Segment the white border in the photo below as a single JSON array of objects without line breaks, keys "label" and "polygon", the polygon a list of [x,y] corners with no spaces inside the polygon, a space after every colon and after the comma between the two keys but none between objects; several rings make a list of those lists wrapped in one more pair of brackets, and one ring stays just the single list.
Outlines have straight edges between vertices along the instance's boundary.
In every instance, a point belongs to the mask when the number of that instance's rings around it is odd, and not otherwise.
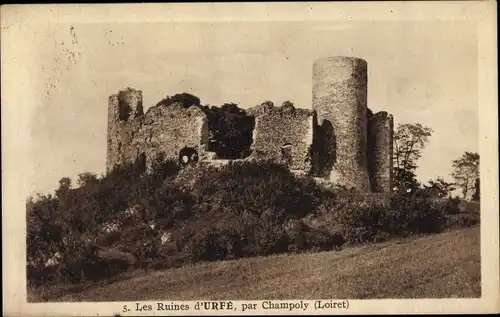
[{"label": "white border", "polygon": [[[26,126],[29,121],[30,105],[23,98],[29,91],[29,77],[16,72],[23,58],[14,58],[13,52],[21,52],[25,44],[22,37],[13,38],[12,34],[22,26],[24,30],[40,22],[113,22],[120,21],[124,23],[174,21],[184,22],[217,21],[383,21],[468,20],[478,21],[479,47],[478,58],[479,72],[478,76],[481,172],[481,205],[482,209],[481,240],[482,299],[376,300],[351,300],[349,310],[327,311],[326,314],[429,313],[483,313],[500,311],[499,282],[499,270],[498,147],[497,78],[496,1],[475,1],[437,2],[284,3],[170,4],[59,5],[10,5],[1,7],[2,95],[2,185],[3,289],[4,297],[3,306],[5,315],[67,315],[112,315],[120,311],[123,303],[54,303],[26,304],[25,249],[25,197],[20,193],[25,193],[29,176],[23,168],[22,159],[29,159],[29,154],[26,150],[30,140]],[[257,310],[251,312],[258,314],[277,314],[281,312]],[[188,314],[207,314],[200,311],[192,311]],[[318,314],[309,310],[307,314]]]}]

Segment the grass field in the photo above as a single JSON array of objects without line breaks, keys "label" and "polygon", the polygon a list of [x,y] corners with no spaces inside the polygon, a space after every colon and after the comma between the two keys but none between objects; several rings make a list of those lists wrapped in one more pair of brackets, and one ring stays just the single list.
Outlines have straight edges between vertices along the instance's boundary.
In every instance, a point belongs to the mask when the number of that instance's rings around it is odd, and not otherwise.
[{"label": "grass field", "polygon": [[372,299],[381,298],[436,298],[481,297],[480,268],[480,243],[479,226],[469,228],[457,230],[429,236],[394,240],[384,243],[360,247],[348,248],[342,251],[280,255],[242,259],[231,261],[207,262],[159,272],[134,272],[133,277],[106,285],[92,287],[81,291],[50,299],[50,301],[114,301],[137,300],[250,299],[285,299],[298,298],[303,299],[326,298]]}]

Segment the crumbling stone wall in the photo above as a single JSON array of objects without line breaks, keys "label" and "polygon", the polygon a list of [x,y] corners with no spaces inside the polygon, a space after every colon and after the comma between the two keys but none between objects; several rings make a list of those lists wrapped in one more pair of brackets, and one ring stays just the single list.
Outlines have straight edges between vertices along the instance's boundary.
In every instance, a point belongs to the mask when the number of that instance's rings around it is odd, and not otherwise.
[{"label": "crumbling stone wall", "polygon": [[142,109],[142,91],[129,89],[109,97],[107,171],[116,166],[128,162],[134,162],[139,158],[144,157],[145,168],[150,169],[159,160],[178,159],[180,151],[186,148],[195,150],[201,160],[205,156],[208,143],[208,123],[205,113],[197,107],[184,108],[181,104],[177,103],[168,106],[162,105],[153,106],[144,114]]},{"label": "crumbling stone wall", "polygon": [[[393,117],[385,112],[373,113],[367,109],[367,63],[363,59],[348,57],[330,57],[316,60],[313,67],[313,110],[295,108],[291,103],[286,103],[281,107],[276,107],[269,101],[246,112],[256,120],[252,136],[251,156],[245,159],[258,160],[270,160],[286,164],[293,172],[321,177],[330,183],[356,189],[364,192],[391,193],[392,187]],[[190,158],[219,165],[226,162],[212,159],[216,153],[208,151],[209,139],[209,128],[207,114],[197,104],[189,107],[179,100],[166,104],[160,102],[143,114],[142,91],[129,88],[109,97],[108,110],[107,170],[127,162],[142,162],[145,169],[151,169],[158,160],[179,159],[180,153],[189,153]]]},{"label": "crumbling stone wall", "polygon": [[348,57],[329,57],[316,60],[313,66],[313,109],[317,112],[318,123],[326,132],[331,134],[327,141],[329,150],[326,155],[335,162],[329,176],[331,181],[339,185],[357,189],[365,192],[370,190],[370,184],[367,169],[366,155],[367,141],[367,122],[366,118],[367,100],[367,63],[363,59]]},{"label": "crumbling stone wall", "polygon": [[248,114],[255,116],[255,126],[253,134],[253,138],[251,159],[262,160],[270,160],[282,163],[287,164],[291,170],[298,170],[310,173],[312,163],[311,158],[311,148],[313,140],[313,111],[305,109],[298,109],[290,105],[286,105],[282,107],[276,107],[268,102],[248,110]]},{"label": "crumbling stone wall", "polygon": [[115,94],[108,97],[108,113],[107,136],[107,147],[106,166],[106,170],[109,172],[119,161],[120,152],[121,144],[121,133],[119,130],[118,113],[118,96],[119,95]]},{"label": "crumbling stone wall", "polygon": [[108,100],[108,119],[107,142],[107,158],[106,163],[107,171],[109,171],[115,166],[123,163],[131,150],[131,142],[134,134],[139,128],[141,124],[143,116],[142,91],[129,88],[110,96]]},{"label": "crumbling stone wall", "polygon": [[204,157],[208,144],[208,123],[205,113],[197,107],[184,108],[181,104],[176,103],[169,106],[162,105],[151,107],[144,116],[143,123],[135,135],[132,141],[132,146],[135,150],[127,159],[132,160],[143,152],[146,157],[146,166],[149,170],[156,160],[177,160],[181,151],[186,148],[194,149],[200,158]]},{"label": "crumbling stone wall", "polygon": [[370,176],[372,191],[378,193],[392,193],[393,164],[392,160],[393,152],[393,116],[384,111],[372,115],[369,117],[368,126],[368,168]]}]

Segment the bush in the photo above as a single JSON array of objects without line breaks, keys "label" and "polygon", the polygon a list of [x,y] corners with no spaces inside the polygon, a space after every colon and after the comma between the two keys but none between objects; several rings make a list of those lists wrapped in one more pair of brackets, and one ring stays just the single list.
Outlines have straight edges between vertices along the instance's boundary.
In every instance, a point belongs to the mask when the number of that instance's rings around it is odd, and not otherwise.
[{"label": "bush", "polygon": [[[189,218],[189,225],[180,232],[178,249],[189,255],[192,261],[211,260],[277,253],[288,251],[291,237],[287,233],[286,225],[290,219],[299,219],[317,208],[321,201],[328,193],[315,184],[311,179],[301,179],[296,177],[282,165],[267,163],[233,162],[221,169],[207,168],[195,184],[192,192],[196,201],[195,213],[199,216]],[[297,249],[302,250],[313,244],[325,249],[329,242],[322,241],[318,233],[314,237],[310,232],[308,238],[303,238],[304,242],[299,242]],[[304,227],[300,227],[298,231],[305,231]]]},{"label": "bush", "polygon": [[187,93],[179,93],[181,94],[176,94],[172,96],[168,96],[157,103],[156,106],[169,106],[173,104],[177,103],[181,105],[185,108],[188,108],[192,106],[200,106],[200,99],[197,97],[191,94]]},{"label": "bush", "polygon": [[403,194],[393,196],[391,202],[391,209],[397,210],[396,214],[398,214],[396,219],[400,221],[398,225],[403,227],[407,231],[411,233],[436,233],[442,231],[444,227],[445,221],[444,211],[434,207],[432,204],[431,200],[426,197],[419,197],[418,193],[410,195],[410,196]]},{"label": "bush", "polygon": [[462,213],[460,214],[446,215],[446,227],[449,228],[454,229],[473,226],[479,224],[480,222],[480,215],[477,213]]},{"label": "bush", "polygon": [[238,258],[253,253],[258,254],[261,249],[251,250],[255,245],[255,241],[252,237],[252,233],[258,232],[254,227],[258,224],[258,220],[254,218],[243,219],[236,215],[231,213],[209,213],[205,214],[201,214],[190,219],[190,225],[186,226],[179,230],[174,238],[177,242],[177,249],[188,256],[191,261],[208,261],[232,258]]},{"label": "bush", "polygon": [[443,212],[448,215],[455,215],[461,213],[460,205],[462,202],[460,198],[458,197],[450,197],[443,200],[445,201],[440,203],[443,205],[439,207],[443,208]]},{"label": "bush", "polygon": [[301,250],[318,250],[323,251],[330,250],[334,248],[339,247],[339,243],[343,244],[342,240],[339,240],[340,237],[330,234],[326,231],[310,229],[304,232],[304,244]]},{"label": "bush", "polygon": [[204,212],[220,212],[225,209],[228,213],[245,214],[267,218],[281,223],[287,218],[291,217],[300,218],[316,209],[327,192],[323,190],[310,179],[300,179],[294,176],[285,166],[271,163],[260,164],[247,162],[233,162],[220,169],[207,169],[203,175],[197,181],[193,193],[199,203],[205,208]]},{"label": "bush", "polygon": [[332,221],[341,227],[341,233],[346,242],[352,244],[370,242],[377,242],[385,240],[392,236],[406,236],[411,234],[440,232],[444,228],[445,220],[443,211],[434,207],[429,199],[402,193],[392,196],[388,204],[382,201],[368,201],[356,193],[348,191],[339,191],[335,200],[328,205],[328,208],[332,214]]},{"label": "bush", "polygon": [[[455,214],[456,201],[451,199],[441,206],[418,192],[410,196],[405,193],[396,194],[390,198],[382,195],[370,195],[339,189],[334,192],[320,187],[313,179],[294,176],[285,166],[268,162],[233,162],[221,168],[197,166],[197,175],[189,188],[177,182],[178,167],[175,162],[159,161],[150,173],[141,173],[135,164],[119,167],[100,179],[88,174],[82,174],[79,188],[70,189],[70,180],[64,178],[56,195],[39,196],[27,203],[28,219],[28,281],[34,285],[55,282],[79,283],[88,280],[106,279],[130,267],[131,263],[117,259],[102,259],[96,256],[92,243],[131,254],[136,258],[135,267],[162,269],[179,266],[186,262],[209,261],[286,252],[303,252],[309,250],[329,250],[340,247],[345,243],[362,243],[383,241],[393,236],[403,236],[416,233],[440,232],[446,226],[461,226],[475,223],[477,217],[451,219],[444,214]],[[57,252],[63,255],[58,265],[46,266],[47,259]],[[116,224],[116,231],[105,231],[104,226],[110,223]],[[161,238],[166,232],[171,237],[166,240]]]},{"label": "bush", "polygon": [[[153,191],[163,184],[162,179],[163,175],[155,172],[150,175],[142,175],[135,164],[129,164],[115,169],[100,179],[96,178],[89,174],[81,174],[80,187],[72,189],[68,187],[69,181],[65,177],[55,196],[39,196],[35,199],[31,199],[27,205],[27,226],[28,280],[35,284],[45,283],[52,280],[71,282],[75,283],[88,279],[100,279],[114,274],[122,269],[117,263],[113,263],[98,261],[85,251],[84,245],[90,240],[98,242],[105,246],[129,246],[135,237],[117,232],[106,233],[102,229],[104,224],[110,222],[120,223],[130,221],[131,217],[124,214],[131,201],[147,201]],[[186,201],[181,191],[167,187],[160,187],[158,195],[165,195],[165,199],[158,199],[160,205],[155,205],[153,216],[157,216],[163,208],[173,207],[173,219],[185,217],[183,213],[178,211],[179,201]],[[62,258],[55,266],[46,266],[47,259],[55,253],[62,254]]]}]

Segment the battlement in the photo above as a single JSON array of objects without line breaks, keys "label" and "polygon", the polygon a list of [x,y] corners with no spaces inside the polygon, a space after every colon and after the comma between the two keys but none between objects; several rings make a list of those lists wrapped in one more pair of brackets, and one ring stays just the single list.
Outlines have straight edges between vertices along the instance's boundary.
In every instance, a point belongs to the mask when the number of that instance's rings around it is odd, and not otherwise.
[{"label": "battlement", "polygon": [[280,107],[274,106],[274,104],[270,102],[265,102],[260,105],[254,107],[247,110],[248,114],[256,117],[268,115],[273,116],[279,115],[284,116],[302,117],[306,116],[311,116],[314,114],[314,110],[310,109],[298,108],[291,104],[285,104]]}]

